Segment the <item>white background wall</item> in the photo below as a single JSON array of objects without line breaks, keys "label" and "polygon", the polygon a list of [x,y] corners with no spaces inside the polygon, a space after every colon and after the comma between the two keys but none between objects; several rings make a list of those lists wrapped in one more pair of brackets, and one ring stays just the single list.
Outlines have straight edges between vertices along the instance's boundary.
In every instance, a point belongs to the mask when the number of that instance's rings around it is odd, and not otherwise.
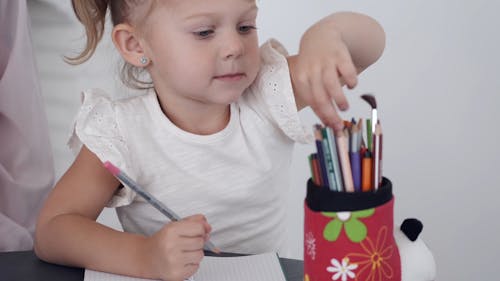
[{"label": "white background wall", "polygon": [[[417,217],[425,223],[422,236],[434,253],[438,267],[438,280],[495,280],[498,273],[496,265],[500,251],[500,224],[494,216],[500,212],[499,188],[500,176],[497,161],[500,157],[498,124],[500,117],[499,79],[500,19],[497,15],[500,10],[500,0],[457,1],[453,0],[423,1],[412,0],[402,1],[388,0],[368,1],[294,0],[282,1],[260,0],[259,30],[261,41],[274,36],[284,43],[291,53],[296,53],[300,36],[308,26],[323,16],[335,11],[348,10],[366,13],[380,22],[386,31],[387,45],[383,58],[360,76],[358,88],[347,92],[352,108],[343,117],[369,117],[369,108],[358,96],[363,93],[372,92],[376,95],[384,131],[384,174],[392,180],[396,198],[395,223],[399,224],[405,217]],[[119,93],[123,91],[115,77],[118,61],[109,42],[104,42],[92,62],[84,66],[70,67],[61,62],[61,56],[82,45],[80,27],[66,14],[39,2],[30,2],[33,24],[33,33],[42,87],[47,107],[58,178],[72,161],[72,156],[64,145],[79,101],[78,91],[86,87],[99,87]],[[302,258],[302,205],[309,168],[305,157],[315,149],[312,145],[298,145],[295,153],[293,183],[286,195],[288,199],[290,245],[294,258]],[[106,211],[99,220],[114,227],[119,227],[111,211]],[[309,109],[300,113],[307,126],[319,121]],[[58,6],[69,7],[59,1]]]}]

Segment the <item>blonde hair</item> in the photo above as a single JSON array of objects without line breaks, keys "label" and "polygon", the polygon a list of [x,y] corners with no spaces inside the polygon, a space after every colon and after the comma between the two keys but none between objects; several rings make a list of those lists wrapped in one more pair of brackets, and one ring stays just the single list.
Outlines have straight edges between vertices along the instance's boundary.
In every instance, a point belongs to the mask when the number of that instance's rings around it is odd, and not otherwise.
[{"label": "blonde hair", "polygon": [[[109,10],[113,26],[122,23],[131,23],[130,10],[132,5],[137,5],[140,0],[72,0],[72,5],[76,16],[85,28],[86,38],[86,43],[84,48],[76,57],[65,57],[65,61],[70,64],[75,65],[82,64],[91,58],[103,36],[106,20],[107,11]],[[124,61],[120,76],[123,83],[131,88],[142,89],[148,89],[153,87],[152,82],[142,80],[138,77],[143,73],[143,69],[134,66]]]}]

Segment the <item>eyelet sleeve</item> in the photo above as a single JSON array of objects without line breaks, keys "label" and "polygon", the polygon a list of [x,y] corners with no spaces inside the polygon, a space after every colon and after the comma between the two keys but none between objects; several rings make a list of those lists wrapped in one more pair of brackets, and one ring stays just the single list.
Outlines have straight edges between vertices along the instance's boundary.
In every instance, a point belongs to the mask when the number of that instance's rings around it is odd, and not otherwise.
[{"label": "eyelet sleeve", "polygon": [[285,134],[293,140],[302,143],[310,143],[313,139],[309,131],[303,126],[299,117],[286,57],[288,54],[283,45],[274,39],[271,39],[261,46],[261,68],[254,83],[250,86],[249,90],[255,97],[258,102],[263,102],[265,108],[272,119]]},{"label": "eyelet sleeve", "polygon": [[[113,101],[109,99],[104,91],[97,89],[82,92],[82,105],[75,119],[73,130],[68,142],[68,145],[75,155],[79,152],[83,144],[99,158],[102,162],[109,161],[133,178],[136,178],[135,170],[128,159],[128,151],[125,139],[121,133],[118,122],[116,118]],[[130,204],[137,194],[128,188],[119,188],[108,203],[106,207],[118,207]]]}]

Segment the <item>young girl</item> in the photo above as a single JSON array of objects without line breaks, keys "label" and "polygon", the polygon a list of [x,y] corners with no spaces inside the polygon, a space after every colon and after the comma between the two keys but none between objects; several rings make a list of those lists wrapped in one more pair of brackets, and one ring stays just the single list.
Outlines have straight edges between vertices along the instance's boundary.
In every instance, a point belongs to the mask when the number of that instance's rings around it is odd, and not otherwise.
[{"label": "young girl", "polygon": [[[339,13],[326,17],[308,29],[301,39],[299,54],[290,57],[276,40],[270,40],[259,48],[256,30],[257,7],[254,0],[222,0],[106,1],[73,0],[74,11],[86,28],[87,44],[85,50],[73,62],[80,63],[90,58],[102,36],[106,14],[109,8],[113,24],[112,39],[128,68],[127,84],[150,88],[141,96],[113,102],[102,91],[94,89],[83,93],[83,104],[77,118],[69,146],[80,150],[73,164],[57,184],[47,200],[38,220],[35,251],[40,258],[51,262],[140,277],[170,280],[181,280],[192,275],[197,269],[203,257],[203,245],[208,238],[224,252],[259,253],[269,251],[283,251],[285,207],[282,194],[286,194],[294,141],[305,142],[310,137],[300,124],[297,111],[310,105],[324,123],[337,129],[342,129],[342,122],[334,107],[346,109],[348,105],[341,88],[343,83],[352,88],[357,84],[357,74],[378,59],[384,47],[384,32],[372,18],[353,13]],[[105,161],[112,162],[185,220],[169,223],[165,217],[127,187],[123,187],[101,164]],[[125,232],[119,232],[94,221],[105,206],[115,207]],[[137,70],[145,70],[151,76],[152,84],[139,80]]]}]

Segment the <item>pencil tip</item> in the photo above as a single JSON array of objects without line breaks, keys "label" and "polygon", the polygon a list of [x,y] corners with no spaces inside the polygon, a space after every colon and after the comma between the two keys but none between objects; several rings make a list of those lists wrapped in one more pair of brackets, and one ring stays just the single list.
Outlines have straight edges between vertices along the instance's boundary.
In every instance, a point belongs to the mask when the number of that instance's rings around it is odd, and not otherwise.
[{"label": "pencil tip", "polygon": [[222,253],[220,249],[216,247],[214,247],[210,250],[212,253],[216,253],[214,254],[220,255]]}]

